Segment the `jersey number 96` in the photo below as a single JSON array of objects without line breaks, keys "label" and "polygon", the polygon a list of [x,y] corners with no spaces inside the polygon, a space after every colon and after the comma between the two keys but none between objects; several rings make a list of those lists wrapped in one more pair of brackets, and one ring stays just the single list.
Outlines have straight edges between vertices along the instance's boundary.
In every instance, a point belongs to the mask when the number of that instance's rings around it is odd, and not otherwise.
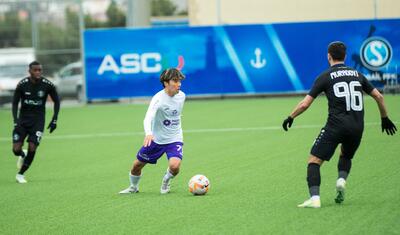
[{"label": "jersey number 96", "polygon": [[363,107],[362,92],[354,89],[358,86],[361,87],[361,84],[357,81],[353,81],[349,83],[349,84],[345,82],[340,82],[336,83],[333,87],[335,96],[338,97],[344,97],[346,102],[346,110],[349,111],[351,110],[356,111],[362,111]]}]

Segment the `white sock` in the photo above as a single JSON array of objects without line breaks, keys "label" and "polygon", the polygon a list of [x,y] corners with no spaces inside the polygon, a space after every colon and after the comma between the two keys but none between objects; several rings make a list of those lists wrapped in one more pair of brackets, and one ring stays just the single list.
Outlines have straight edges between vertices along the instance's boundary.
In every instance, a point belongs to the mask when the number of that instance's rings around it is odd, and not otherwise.
[{"label": "white sock", "polygon": [[175,177],[174,176],[170,171],[169,168],[168,168],[163,178],[164,183],[165,182],[167,182],[171,179]]},{"label": "white sock", "polygon": [[130,175],[130,180],[131,186],[136,187],[138,186],[140,178],[141,178],[141,175],[139,176],[132,175],[130,172],[129,177]]},{"label": "white sock", "polygon": [[320,196],[319,195],[315,195],[311,197],[311,200],[314,200],[312,201],[316,200],[320,200]]}]

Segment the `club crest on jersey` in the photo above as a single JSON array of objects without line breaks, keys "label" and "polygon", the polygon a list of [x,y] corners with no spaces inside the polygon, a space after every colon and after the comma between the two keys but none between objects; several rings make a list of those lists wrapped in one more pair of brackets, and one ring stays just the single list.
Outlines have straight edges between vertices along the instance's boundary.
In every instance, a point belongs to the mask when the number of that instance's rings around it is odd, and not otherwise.
[{"label": "club crest on jersey", "polygon": [[381,37],[371,37],[366,40],[363,43],[360,50],[360,54],[361,60],[364,66],[369,69],[374,71],[378,71],[388,64],[390,62],[392,55],[392,48],[389,42],[385,39]]},{"label": "club crest on jersey", "polygon": [[167,119],[163,121],[163,123],[165,126],[169,126],[171,123],[171,121]]},{"label": "club crest on jersey", "polygon": [[43,96],[44,98],[44,91],[40,91],[42,90],[38,91],[37,95],[42,98]]}]

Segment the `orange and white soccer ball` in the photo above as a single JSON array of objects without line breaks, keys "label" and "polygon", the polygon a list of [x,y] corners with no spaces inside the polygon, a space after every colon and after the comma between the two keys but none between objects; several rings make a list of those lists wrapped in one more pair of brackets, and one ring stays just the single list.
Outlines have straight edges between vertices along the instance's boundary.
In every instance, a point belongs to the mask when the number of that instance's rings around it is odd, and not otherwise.
[{"label": "orange and white soccer ball", "polygon": [[190,180],[188,184],[189,188],[189,191],[194,195],[203,195],[207,193],[210,187],[210,182],[206,176],[198,174],[198,175],[193,176]]}]

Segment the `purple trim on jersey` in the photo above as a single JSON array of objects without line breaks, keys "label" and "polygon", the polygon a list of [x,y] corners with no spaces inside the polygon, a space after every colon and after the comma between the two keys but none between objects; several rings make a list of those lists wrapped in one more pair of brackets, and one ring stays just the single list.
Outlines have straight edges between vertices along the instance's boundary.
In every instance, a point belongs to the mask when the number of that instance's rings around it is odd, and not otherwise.
[{"label": "purple trim on jersey", "polygon": [[183,154],[183,143],[181,142],[176,142],[168,144],[158,144],[153,141],[152,141],[150,145],[146,147],[142,146],[140,150],[138,152],[136,157],[140,161],[152,164],[156,164],[158,159],[165,153],[166,153],[168,161],[171,157],[176,157],[182,160]]}]

